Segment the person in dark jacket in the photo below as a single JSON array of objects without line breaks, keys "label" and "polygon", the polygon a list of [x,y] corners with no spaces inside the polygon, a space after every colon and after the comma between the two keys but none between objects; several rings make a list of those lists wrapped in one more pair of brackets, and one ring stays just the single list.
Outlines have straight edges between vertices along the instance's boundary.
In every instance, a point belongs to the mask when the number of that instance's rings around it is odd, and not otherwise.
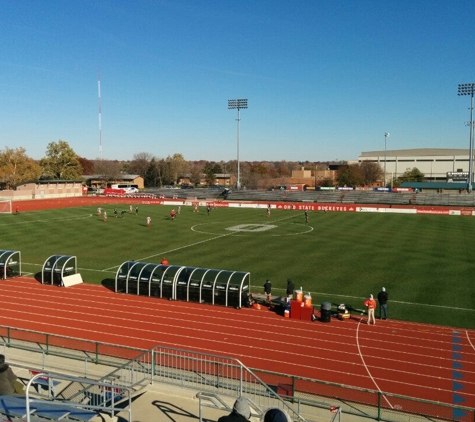
[{"label": "person in dark jacket", "polygon": [[272,285],[270,280],[268,279],[267,279],[263,287],[264,287],[264,293],[265,293],[267,297],[267,301],[270,302],[271,300],[271,295]]},{"label": "person in dark jacket", "polygon": [[[379,319],[383,319],[386,320],[387,318],[387,310],[388,294],[386,291],[385,287],[382,287],[382,289],[378,294],[377,298],[380,306],[379,309]],[[381,316],[385,315],[384,316],[384,317]]]},{"label": "person in dark jacket", "polygon": [[287,282],[287,287],[286,292],[288,300],[292,299],[293,294],[294,290],[294,285],[291,279],[288,279]]},{"label": "person in dark jacket", "polygon": [[17,376],[13,372],[9,365],[5,363],[5,356],[0,354],[0,395],[12,395],[16,393],[15,388],[15,383],[17,380]]},{"label": "person in dark jacket", "polygon": [[247,399],[241,396],[235,401],[232,412],[229,415],[220,417],[217,422],[241,422],[248,421],[251,415],[251,411]]},{"label": "person in dark jacket", "polygon": [[263,414],[261,418],[261,422],[292,422],[291,418],[290,417],[287,412],[281,409],[274,407],[272,408],[268,408]]}]

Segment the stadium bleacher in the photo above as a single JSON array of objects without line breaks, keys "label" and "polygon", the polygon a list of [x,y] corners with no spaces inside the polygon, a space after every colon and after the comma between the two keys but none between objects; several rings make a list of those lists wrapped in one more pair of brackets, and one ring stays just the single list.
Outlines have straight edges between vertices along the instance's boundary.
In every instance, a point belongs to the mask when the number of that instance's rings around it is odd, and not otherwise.
[{"label": "stadium bleacher", "polygon": [[[296,190],[259,190],[244,189],[240,190],[231,190],[227,198],[230,201],[269,202],[292,202],[357,204],[390,205],[412,205],[437,206],[475,207],[475,196],[454,190],[440,192],[425,190],[421,192],[381,192],[370,190],[352,190],[320,191],[308,190],[304,191]],[[152,190],[157,193],[157,197],[172,198],[183,200],[224,200],[223,193],[224,189],[213,189],[201,188],[179,189],[160,188]]]}]

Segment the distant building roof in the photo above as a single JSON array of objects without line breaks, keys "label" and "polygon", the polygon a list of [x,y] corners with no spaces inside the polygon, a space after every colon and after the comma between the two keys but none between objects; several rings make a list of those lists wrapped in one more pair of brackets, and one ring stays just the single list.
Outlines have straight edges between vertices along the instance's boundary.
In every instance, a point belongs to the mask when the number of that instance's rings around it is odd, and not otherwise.
[{"label": "distant building roof", "polygon": [[[137,177],[141,177],[140,175],[128,174],[119,174],[118,176],[117,174],[117,179],[122,180],[133,180],[137,178]],[[84,175],[82,176],[84,180],[95,180],[103,178],[105,176],[102,174],[95,174],[91,175]]]},{"label": "distant building roof", "polygon": [[361,153],[360,157],[371,156],[380,156],[384,155],[393,156],[454,156],[459,156],[468,155],[469,153],[468,149],[457,149],[435,148],[417,148],[415,149],[405,149],[393,150],[367,151]]},{"label": "distant building roof", "polygon": [[454,182],[448,183],[450,182],[404,182],[399,186],[403,188],[424,189],[435,189],[454,190],[467,189],[467,183]]}]

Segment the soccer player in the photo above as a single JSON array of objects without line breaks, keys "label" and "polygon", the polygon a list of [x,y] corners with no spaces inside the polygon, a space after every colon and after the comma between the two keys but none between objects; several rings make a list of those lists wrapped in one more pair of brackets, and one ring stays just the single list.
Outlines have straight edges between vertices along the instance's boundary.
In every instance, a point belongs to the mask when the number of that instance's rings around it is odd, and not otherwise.
[{"label": "soccer player", "polygon": [[149,228],[151,221],[151,217],[148,216],[146,220],[146,223]]}]

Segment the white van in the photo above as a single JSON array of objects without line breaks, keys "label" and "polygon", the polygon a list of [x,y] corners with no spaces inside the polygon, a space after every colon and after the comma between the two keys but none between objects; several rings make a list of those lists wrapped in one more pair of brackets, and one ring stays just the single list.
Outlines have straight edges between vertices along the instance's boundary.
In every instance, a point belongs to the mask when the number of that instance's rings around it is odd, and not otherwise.
[{"label": "white van", "polygon": [[129,184],[123,183],[125,184],[115,184],[111,185],[111,188],[114,189],[123,189],[127,194],[132,193],[137,193],[139,192],[138,185],[134,184]]}]

